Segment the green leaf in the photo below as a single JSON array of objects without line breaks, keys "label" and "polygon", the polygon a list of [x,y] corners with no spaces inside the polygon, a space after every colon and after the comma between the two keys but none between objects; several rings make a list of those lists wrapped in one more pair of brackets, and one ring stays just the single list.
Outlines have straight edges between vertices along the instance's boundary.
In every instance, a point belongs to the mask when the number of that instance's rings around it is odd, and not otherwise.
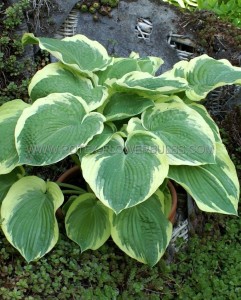
[{"label": "green leaf", "polygon": [[128,73],[135,71],[138,71],[147,72],[152,75],[156,74],[155,73],[163,63],[163,60],[157,57],[151,57],[139,58],[139,56],[138,56],[133,55],[128,58],[114,58],[113,65],[107,67],[107,69],[103,71],[100,71],[96,73],[99,78],[99,84],[101,84],[112,85],[116,80],[121,78]]},{"label": "green leaf", "polygon": [[162,211],[166,218],[168,218],[172,207],[172,196],[170,191],[168,187],[169,186],[164,186],[166,187],[162,189],[164,190],[161,190],[161,186],[155,193],[155,194],[158,198],[161,203]]},{"label": "green leaf", "polygon": [[226,85],[235,84],[241,84],[241,69],[238,67],[233,67],[229,61],[225,59],[217,60],[214,59],[205,54],[197,57],[187,62],[186,61],[177,63],[173,68],[174,69],[162,75],[170,76],[174,74],[179,77],[180,76],[186,79],[188,83],[188,87],[186,91],[186,94],[188,98],[194,101],[198,101],[205,98],[209,92],[218,87]]},{"label": "green leaf", "polygon": [[[166,151],[169,159],[169,164],[174,165],[196,165],[210,163],[215,163],[215,149],[216,147],[213,132],[203,118],[196,111],[180,101],[172,101],[174,102],[166,101],[168,102],[155,103],[155,107],[147,109],[142,116],[143,127],[153,133],[161,139],[165,145],[167,149],[160,149],[161,152]],[[176,99],[174,98],[180,99],[174,96],[170,97]]]},{"label": "green leaf", "polygon": [[146,201],[134,207],[123,210],[119,215],[113,215],[111,234],[114,241],[120,249],[133,258],[143,263],[149,264],[150,266],[154,266],[159,260],[164,253],[170,241],[172,232],[172,226],[171,224],[164,215],[162,211],[162,207],[158,197],[154,194]]},{"label": "green leaf", "polygon": [[[70,206],[73,202],[78,196],[77,195],[74,195],[70,196],[68,200],[67,199],[67,203],[66,201],[61,208],[63,214],[66,215],[68,210]],[[87,193],[86,190],[85,193]]]},{"label": "green leaf", "polygon": [[146,95],[158,95],[162,94],[166,95],[175,93],[180,92],[186,90],[187,86],[187,81],[183,78],[178,78],[171,74],[171,73],[166,76],[165,73],[159,76],[155,77],[148,73],[135,71],[130,73],[129,73],[124,76],[120,79],[116,80],[113,84],[112,87],[119,91],[128,92],[133,91],[131,92],[140,93]]},{"label": "green leaf", "polygon": [[213,212],[236,215],[239,197],[239,184],[235,168],[223,144],[217,142],[216,164],[211,164],[207,165],[190,167],[188,166],[170,166],[168,177],[174,180],[185,188],[194,199],[201,210],[209,212]]},{"label": "green leaf", "polygon": [[209,126],[211,129],[214,135],[216,143],[217,142],[221,142],[221,137],[220,135],[218,126],[216,124],[209,114],[205,107],[203,105],[195,103],[193,103],[189,105],[189,106],[200,114]]},{"label": "green leaf", "polygon": [[52,93],[71,93],[72,95],[81,97],[87,104],[90,110],[93,110],[101,106],[107,97],[107,93],[106,88],[101,86],[93,87],[91,80],[83,76],[77,72],[70,68],[59,62],[57,63],[53,63],[46,66],[35,74],[30,83],[29,88],[29,95],[33,101],[47,96]]},{"label": "green leaf", "polygon": [[94,112],[88,113],[87,107],[85,103],[82,99],[67,93],[60,94],[56,93],[35,101],[33,105],[24,111],[17,124],[16,137],[16,141],[17,149],[21,163],[39,166],[51,164],[61,160],[70,154],[75,153],[80,147],[85,147],[90,140],[98,133],[102,132],[104,125],[103,126],[104,117],[98,113]]},{"label": "green leaf", "polygon": [[135,131],[144,131],[148,132],[146,128],[144,128],[141,120],[137,117],[134,117],[130,119],[126,128],[127,134],[129,133],[129,134]]},{"label": "green leaf", "polygon": [[11,186],[17,181],[24,175],[24,169],[21,167],[17,167],[10,172],[11,173],[0,175],[0,206],[1,204],[1,203],[5,197]]},{"label": "green leaf", "polygon": [[126,118],[140,114],[148,108],[154,106],[154,104],[152,100],[136,94],[120,93],[114,93],[108,98],[101,111],[101,113],[105,116],[108,121],[119,120],[126,119]]},{"label": "green leaf", "polygon": [[99,79],[99,84],[104,85],[104,84],[109,85],[122,77],[126,74],[130,72],[135,71],[139,69],[138,66],[137,60],[132,58],[114,58],[113,65],[108,66],[106,70],[102,71],[100,71],[96,73]]},{"label": "green leaf", "polygon": [[130,134],[125,142],[123,138],[118,135],[113,136],[110,142],[93,154],[87,155],[82,159],[81,165],[84,177],[87,182],[96,195],[104,204],[112,209],[117,213],[121,212],[123,209],[134,206],[148,199],[156,190],[161,184],[167,175],[168,171],[168,165],[166,155],[157,151],[158,148],[163,146],[162,142],[153,135],[141,131]]},{"label": "green leaf", "polygon": [[111,229],[109,219],[111,215],[111,211],[98,200],[95,195],[90,193],[87,193],[74,199],[69,208],[65,220],[65,224],[68,237],[75,242],[80,246],[82,252],[88,249],[96,250],[104,244],[106,240],[110,237],[110,233]]},{"label": "green leaf", "polygon": [[99,43],[95,41],[89,39],[83,35],[76,35],[72,37],[67,37],[61,40],[57,39],[37,37],[36,38],[33,34],[25,33],[22,39],[23,45],[34,44],[38,43],[40,48],[49,52],[58,59],[64,64],[70,67],[75,70],[87,75],[88,76],[93,77],[93,72],[100,70],[105,70],[108,65],[112,63],[112,58],[108,56],[106,49]]},{"label": "green leaf", "polygon": [[21,100],[13,100],[3,104],[0,108],[0,134],[1,138],[0,149],[0,174],[6,174],[12,171],[19,163],[19,159],[15,144],[15,139],[14,135],[16,124],[18,120],[24,109],[28,107],[29,105]]},{"label": "green leaf", "polygon": [[152,75],[156,75],[155,74],[160,67],[164,62],[161,58],[157,57],[150,56],[146,58],[140,58],[138,61],[138,65],[140,69],[140,71],[145,72],[147,72]]},{"label": "green leaf", "polygon": [[2,229],[7,239],[22,255],[28,262],[38,259],[43,256],[52,249],[57,242],[59,233],[57,221],[55,217],[55,212],[63,202],[63,195],[59,187],[55,183],[49,182],[45,183],[42,179],[34,176],[28,176],[21,179],[13,184],[3,202],[1,207]]},{"label": "green leaf", "polygon": [[116,128],[114,124],[110,123],[106,123],[105,122],[103,131],[99,134],[95,135],[91,141],[90,141],[86,147],[79,149],[77,153],[79,157],[80,161],[81,160],[83,156],[93,153],[93,152],[98,150],[100,148],[104,147],[110,140],[116,131]]}]

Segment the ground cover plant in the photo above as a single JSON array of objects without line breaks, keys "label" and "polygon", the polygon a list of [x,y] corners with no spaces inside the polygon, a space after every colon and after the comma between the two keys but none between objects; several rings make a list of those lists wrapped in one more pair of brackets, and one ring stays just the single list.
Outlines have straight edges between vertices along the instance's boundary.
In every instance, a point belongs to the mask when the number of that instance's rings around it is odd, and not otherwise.
[{"label": "ground cover plant", "polygon": [[206,215],[206,224],[204,234],[195,235],[190,239],[185,249],[181,249],[176,255],[173,263],[167,264],[163,258],[154,268],[139,263],[130,258],[118,249],[111,240],[95,252],[89,251],[81,254],[80,248],[73,242],[69,240],[62,233],[56,247],[42,259],[36,262],[27,263],[15,249],[11,246],[1,233],[0,268],[0,297],[5,300],[20,299],[91,299],[112,299],[165,299],[202,299],[206,296],[216,300],[223,300],[227,299],[238,300],[241,296],[241,289],[239,279],[241,268],[240,254],[241,248],[241,223],[239,218],[235,217]]},{"label": "ground cover plant", "polygon": [[0,3],[0,30],[1,34],[0,41],[0,104],[13,99],[14,98],[20,98],[26,101],[28,101],[27,87],[29,83],[29,77],[32,71],[34,73],[36,69],[33,65],[31,58],[24,57],[24,50],[18,30],[19,30],[19,25],[23,23],[25,17],[24,12],[29,6],[29,0],[22,0],[14,5],[10,6],[4,3]]},{"label": "ground cover plant", "polygon": [[103,46],[81,35],[61,40],[38,38],[31,34],[26,34],[23,38],[24,45],[34,43],[58,58],[59,62],[50,64],[36,73],[29,86],[29,96],[34,103],[30,105],[18,99],[6,103],[0,107],[1,133],[6,138],[0,149],[1,165],[1,175],[0,179],[3,183],[1,213],[3,232],[13,246],[17,248],[27,261],[37,260],[51,250],[57,242],[59,232],[55,212],[63,203],[65,197],[56,183],[50,181],[46,182],[35,176],[24,176],[22,165],[39,166],[51,165],[74,153],[78,155],[83,175],[91,190],[87,193],[79,187],[73,189],[81,195],[70,200],[63,208],[67,235],[79,245],[82,251],[89,249],[97,250],[111,236],[115,243],[126,253],[139,261],[152,265],[156,264],[164,252],[171,238],[172,224],[167,220],[171,202],[170,193],[166,186],[166,179],[171,178],[185,188],[194,198],[199,208],[205,211],[232,214],[236,215],[239,196],[239,186],[235,168],[222,142],[217,126],[208,114],[205,107],[196,103],[205,98],[210,91],[226,84],[241,83],[241,69],[234,67],[226,60],[216,60],[206,55],[194,58],[190,62],[184,61],[178,63],[169,71],[159,76],[154,74],[163,62],[160,58],[154,57],[141,58],[134,52],[129,58],[113,58],[109,56]]}]

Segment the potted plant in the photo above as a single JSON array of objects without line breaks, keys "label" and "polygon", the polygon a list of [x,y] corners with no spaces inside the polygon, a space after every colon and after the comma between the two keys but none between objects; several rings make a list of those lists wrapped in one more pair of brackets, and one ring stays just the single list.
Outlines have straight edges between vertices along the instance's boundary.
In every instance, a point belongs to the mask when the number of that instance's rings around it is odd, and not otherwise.
[{"label": "potted plant", "polygon": [[168,178],[181,185],[193,198],[201,210],[205,211],[236,215],[239,196],[239,184],[234,166],[221,140],[218,128],[200,101],[212,90],[225,84],[241,84],[241,69],[233,66],[226,60],[216,60],[204,55],[188,61],[180,61],[169,71],[158,76],[154,75],[163,62],[160,58],[154,57],[140,58],[137,53],[132,53],[129,58],[111,58],[102,45],[82,35],[57,40],[48,38],[38,38],[31,34],[24,34],[23,45],[36,44],[56,57],[59,61],[46,66],[35,74],[29,86],[29,95],[33,102],[31,105],[17,99],[0,106],[0,153],[1,215],[2,229],[9,242],[29,261],[40,258],[53,248],[58,239],[58,227],[55,212],[63,204],[64,196],[58,185],[53,182],[46,182],[35,176],[23,176],[22,165],[43,166],[53,164],[72,154],[78,155],[83,176],[91,191],[72,198],[66,207],[65,221],[67,236],[80,245],[82,251],[89,249],[97,249],[111,236],[115,243],[130,256],[141,262],[151,265],[156,264],[165,251],[171,238],[172,225],[167,218],[170,196],[166,184]]}]

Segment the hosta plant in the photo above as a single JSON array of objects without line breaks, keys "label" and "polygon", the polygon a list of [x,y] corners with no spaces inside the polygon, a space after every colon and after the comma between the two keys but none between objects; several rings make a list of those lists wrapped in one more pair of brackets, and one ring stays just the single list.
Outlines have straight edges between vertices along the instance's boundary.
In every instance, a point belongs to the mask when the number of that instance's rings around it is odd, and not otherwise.
[{"label": "hosta plant", "polygon": [[89,187],[87,193],[78,187],[80,195],[69,200],[64,206],[66,231],[69,238],[78,243],[82,250],[99,248],[111,236],[115,243],[130,256],[141,262],[151,265],[156,264],[165,251],[171,238],[172,226],[167,217],[170,209],[170,193],[165,183],[170,179],[181,185],[194,199],[201,210],[205,211],[236,215],[239,195],[239,186],[235,168],[221,140],[218,128],[200,101],[212,90],[220,86],[230,84],[241,84],[241,69],[233,66],[226,60],[215,60],[205,55],[177,63],[171,70],[158,76],[154,75],[163,62],[160,58],[152,57],[140,58],[137,53],[132,53],[129,58],[116,58],[110,57],[103,46],[82,35],[57,40],[48,38],[38,38],[31,34],[24,34],[23,44],[38,44],[40,48],[47,51],[57,58],[59,62],[51,63],[35,74],[29,86],[29,95],[33,104],[27,104],[19,99],[8,102],[0,107],[0,174],[1,225],[4,233],[11,244],[20,251],[27,261],[37,260],[52,249],[58,240],[58,224],[54,213],[64,202],[63,193],[57,183],[43,180],[35,176],[25,176],[23,169],[24,165],[37,166],[45,166],[53,164],[73,154],[77,154],[83,176]]}]

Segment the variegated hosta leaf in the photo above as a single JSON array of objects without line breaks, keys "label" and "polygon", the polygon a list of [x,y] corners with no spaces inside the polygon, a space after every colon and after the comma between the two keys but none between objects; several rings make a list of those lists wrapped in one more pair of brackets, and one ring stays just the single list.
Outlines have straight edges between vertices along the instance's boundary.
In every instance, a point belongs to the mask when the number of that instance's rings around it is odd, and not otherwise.
[{"label": "variegated hosta leaf", "polygon": [[110,123],[106,123],[105,122],[103,131],[99,134],[95,135],[92,140],[88,143],[86,147],[79,149],[77,153],[81,161],[82,157],[88,154],[90,154],[106,145],[110,140],[115,132],[116,132],[116,128],[114,124]]},{"label": "variegated hosta leaf", "polygon": [[85,74],[91,77],[93,76],[92,72],[103,70],[112,62],[112,58],[108,54],[105,48],[99,43],[95,41],[89,40],[86,36],[82,35],[76,35],[71,37],[67,37],[61,40],[57,39],[50,38],[36,37],[32,34],[26,32],[23,37],[22,41],[24,45],[30,44],[34,44],[38,43],[40,48],[49,52],[63,63],[69,66],[75,70]]},{"label": "variegated hosta leaf", "polygon": [[172,225],[163,214],[161,203],[158,197],[154,194],[146,201],[134,207],[123,210],[119,215],[113,215],[111,234],[114,241],[120,249],[133,258],[143,263],[149,264],[151,266],[156,264],[164,253],[170,241],[172,232]]},{"label": "variegated hosta leaf", "polygon": [[123,209],[134,206],[142,202],[151,196],[161,184],[167,175],[168,171],[168,166],[166,154],[158,151],[159,147],[163,147],[162,142],[153,135],[143,132],[135,132],[129,135],[126,141],[118,135],[114,136],[110,142],[93,154],[83,157],[81,165],[84,177],[87,182],[96,195],[104,204],[112,209],[117,213],[121,212]]},{"label": "variegated hosta leaf", "polygon": [[10,172],[18,165],[19,159],[17,151],[15,145],[15,140],[14,133],[17,122],[24,109],[28,107],[29,105],[21,100],[15,100],[7,102],[0,107],[0,137],[1,141],[0,146],[0,174],[6,174]]},{"label": "variegated hosta leaf", "polygon": [[162,191],[160,188],[155,192],[155,194],[158,198],[161,203],[162,211],[166,218],[168,218],[172,207],[172,196],[170,191],[167,185]]},{"label": "variegated hosta leaf", "polygon": [[209,114],[205,107],[203,105],[195,103],[193,103],[189,105],[189,106],[200,114],[209,126],[211,129],[214,135],[216,143],[217,142],[221,142],[221,137],[220,135],[218,126],[216,124]]},{"label": "variegated hosta leaf", "polygon": [[30,83],[29,88],[29,95],[34,102],[37,99],[45,97],[52,93],[71,93],[72,95],[81,97],[87,104],[90,110],[93,110],[101,106],[107,97],[107,93],[106,88],[101,86],[93,87],[91,80],[83,76],[77,72],[61,63],[62,62],[53,63],[46,66],[35,74]]},{"label": "variegated hosta leaf", "polygon": [[[77,197],[80,197],[77,195],[74,195],[70,196],[68,200],[64,204],[61,208],[61,210],[64,216],[65,215],[66,215],[68,210],[70,206]],[[87,193],[86,190],[83,194]]]},{"label": "variegated hosta leaf", "polygon": [[138,61],[138,65],[141,71],[146,72],[147,72],[152,75],[156,75],[155,74],[158,70],[160,67],[164,62],[161,58],[157,57],[149,56],[146,58],[140,58]]},{"label": "variegated hosta leaf", "polygon": [[7,239],[22,255],[28,262],[35,260],[43,256],[52,249],[57,242],[59,233],[57,221],[55,217],[55,212],[63,202],[64,197],[59,187],[55,183],[51,182],[46,183],[40,178],[33,176],[28,176],[21,179],[13,184],[3,202],[1,207],[2,229]]},{"label": "variegated hosta leaf", "polygon": [[117,80],[113,83],[113,87],[119,91],[132,91],[137,93],[141,93],[146,95],[169,94],[180,92],[186,90],[187,86],[187,81],[183,78],[178,78],[173,75],[166,76],[165,74],[155,77],[145,72],[141,72],[135,71],[125,75],[121,79]]},{"label": "variegated hosta leaf", "polygon": [[239,195],[239,184],[235,168],[223,144],[217,142],[216,164],[212,164],[192,167],[188,166],[170,166],[168,177],[176,181],[186,189],[194,199],[201,210],[209,212],[214,212],[228,214],[237,214],[237,210]]},{"label": "variegated hosta leaf", "polygon": [[147,129],[143,127],[142,121],[137,117],[134,117],[130,119],[126,128],[127,134],[129,134],[135,131],[147,131]]},{"label": "variegated hosta leaf", "polygon": [[23,164],[37,165],[46,165],[54,163],[77,151],[80,148],[86,146],[89,141],[98,133],[102,132],[104,126],[102,122],[106,119],[100,114],[95,112],[88,113],[86,104],[82,99],[67,93],[60,94],[56,93],[43,98],[39,99],[30,107],[26,109],[18,121],[15,134],[16,136],[16,144],[19,155],[20,162]]},{"label": "variegated hosta leaf", "polygon": [[102,246],[105,242],[110,236],[111,229],[110,222],[110,216],[112,215],[112,211],[105,206],[96,198],[94,194],[87,193],[74,199],[67,212],[65,220],[66,231],[69,238],[75,242],[80,246],[82,252],[88,249],[95,250]]},{"label": "variegated hosta leaf", "polygon": [[120,93],[114,93],[108,98],[101,111],[101,113],[105,116],[108,121],[119,120],[126,119],[126,118],[140,114],[148,108],[154,106],[154,105],[153,101],[145,97],[136,94]]},{"label": "variegated hosta leaf", "polygon": [[167,155],[169,159],[169,164],[174,165],[197,165],[215,162],[215,139],[212,131],[203,118],[193,109],[181,102],[177,102],[162,103],[156,103],[154,108],[150,108],[145,111],[142,116],[142,121],[144,128],[145,128],[156,135],[164,142],[166,149],[161,149],[161,151],[167,151]]},{"label": "variegated hosta leaf", "polygon": [[159,68],[163,62],[163,60],[157,57],[151,57],[141,58],[134,56],[133,57],[125,58],[114,58],[114,60],[113,65],[109,66],[106,70],[97,72],[97,74],[99,78],[99,84],[103,84],[112,85],[116,80],[121,78],[128,73],[135,71],[138,71],[147,72],[150,74],[154,75],[155,73]]},{"label": "variegated hosta leaf", "polygon": [[188,88],[186,94],[188,98],[194,101],[198,101],[205,98],[208,93],[212,90],[218,87],[226,85],[235,84],[241,84],[241,68],[232,66],[230,62],[226,59],[216,60],[212,58],[207,55],[202,55],[193,59],[188,62],[180,62],[174,65],[173,69],[169,74],[170,76],[174,72],[176,76],[180,76],[184,78],[188,81]]},{"label": "variegated hosta leaf", "polygon": [[[129,58],[136,59],[138,64],[139,69],[133,70],[131,71],[140,71],[147,72],[152,75],[155,75],[156,72],[161,66],[164,62],[160,57],[149,56],[147,57],[140,58],[139,53],[132,51],[130,54]],[[117,59],[119,59],[118,57]]]},{"label": "variegated hosta leaf", "polygon": [[138,70],[138,67],[137,60],[132,58],[114,58],[113,63],[113,65],[110,65],[106,70],[102,71],[100,71],[96,73],[99,79],[99,84],[103,85],[105,84],[110,85],[118,79],[119,79],[129,72],[136,71]]},{"label": "variegated hosta leaf", "polygon": [[17,181],[24,175],[24,171],[23,167],[20,167],[18,166],[9,173],[7,174],[0,175],[0,206],[11,186]]}]

